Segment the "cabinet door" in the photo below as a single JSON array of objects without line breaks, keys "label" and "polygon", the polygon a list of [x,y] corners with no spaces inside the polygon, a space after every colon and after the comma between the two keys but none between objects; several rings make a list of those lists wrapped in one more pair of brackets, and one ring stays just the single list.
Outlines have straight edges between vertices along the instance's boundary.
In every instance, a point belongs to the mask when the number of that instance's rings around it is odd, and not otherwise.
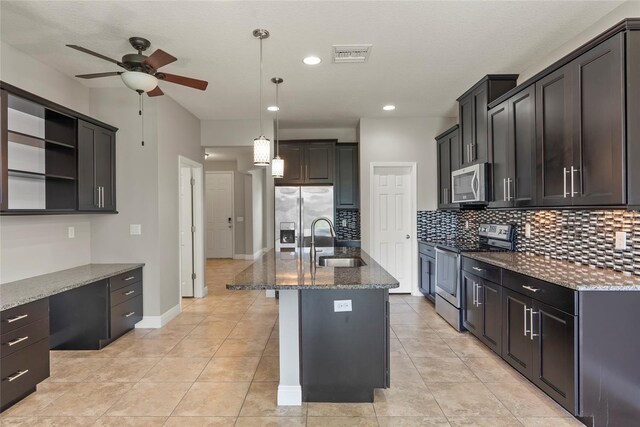
[{"label": "cabinet door", "polygon": [[437,141],[438,161],[438,208],[446,208],[450,204],[451,190],[451,153],[450,140],[446,136]]},{"label": "cabinet door", "polygon": [[510,139],[511,179],[508,183],[508,191],[516,207],[536,206],[537,201],[536,184],[536,153],[535,86],[531,85],[530,87],[517,94],[509,100],[509,113]]},{"label": "cabinet door", "polygon": [[509,135],[509,103],[506,101],[491,109],[488,114],[489,138],[489,149],[492,160],[491,171],[491,195],[489,207],[509,207],[513,205],[508,195],[507,186],[507,179],[511,179],[511,153]]},{"label": "cabinet door", "polygon": [[419,253],[419,287],[422,293],[426,295],[429,294],[430,264],[429,258],[426,254]]},{"label": "cabinet door", "polygon": [[357,144],[340,144],[336,146],[336,180],[335,184],[336,204],[336,208],[359,208],[359,179],[358,156],[358,148]]},{"label": "cabinet door", "polygon": [[473,138],[470,150],[470,163],[474,164],[487,162],[488,158],[487,141],[488,136],[487,131],[487,116],[488,112],[487,85],[483,84],[477,89],[472,92],[473,116]]},{"label": "cabinet door", "polygon": [[116,207],[115,198],[115,134],[108,130],[102,128],[98,128],[94,134],[94,154],[95,176],[96,185],[100,188],[102,200],[100,210],[109,211],[114,211]]},{"label": "cabinet door", "polygon": [[471,152],[473,141],[473,132],[474,122],[473,101],[474,99],[472,95],[469,95],[459,101],[459,120],[460,120],[458,150],[460,157],[459,163],[461,168],[466,167],[472,163]]},{"label": "cabinet door", "polygon": [[304,156],[304,145],[301,143],[280,143],[279,152],[280,157],[284,160],[284,173],[283,178],[274,180],[277,185],[298,185],[304,182],[303,170]]},{"label": "cabinet door", "polygon": [[305,159],[305,172],[304,170],[305,183],[310,184],[333,184],[334,180],[334,159],[335,143],[309,143],[305,145],[304,161]]},{"label": "cabinet door", "polygon": [[98,198],[98,188],[96,181],[94,162],[95,156],[95,140],[98,127],[78,119],[78,209],[89,211],[99,209]]},{"label": "cabinet door", "polygon": [[535,300],[530,315],[532,320],[531,324],[533,338],[533,374],[532,381],[550,396],[573,414],[575,414],[576,404],[576,375],[575,350],[577,342],[577,326],[575,317]]},{"label": "cabinet door", "polygon": [[540,200],[543,206],[565,206],[573,204],[569,195],[568,172],[573,162],[572,111],[571,89],[572,85],[571,72],[569,66],[565,66],[543,78],[536,83],[536,110],[538,179]]},{"label": "cabinet door", "polygon": [[501,354],[502,332],[502,286],[486,280],[481,280],[478,286],[477,293],[477,303],[481,312],[482,324],[481,339],[487,345],[497,354]]},{"label": "cabinet door", "polygon": [[7,191],[8,185],[8,174],[7,170],[8,150],[8,130],[7,125],[8,119],[7,92],[4,90],[0,90],[0,210],[6,210],[8,207]]},{"label": "cabinet door", "polygon": [[462,288],[463,306],[462,310],[463,320],[463,324],[466,329],[479,338],[482,336],[482,318],[481,311],[477,303],[477,292],[480,285],[481,279],[467,272],[462,271]]},{"label": "cabinet door", "polygon": [[433,298],[431,299],[435,301],[436,292],[435,277],[435,259],[433,258],[429,258],[429,295]]},{"label": "cabinet door", "polygon": [[576,170],[571,178],[574,195],[572,203],[582,205],[620,205],[626,203],[626,173],[624,153],[624,117],[625,89],[624,66],[624,34],[618,34],[587,52],[571,63],[574,68],[573,90],[574,100],[573,119],[574,129],[573,134],[574,142],[573,165]]},{"label": "cabinet door", "polygon": [[503,308],[502,311],[503,316],[502,329],[502,358],[525,376],[531,377],[532,371],[532,341],[530,336],[529,321],[529,312],[532,307],[531,299],[513,291],[503,288],[502,293]]},{"label": "cabinet door", "polygon": [[[457,129],[448,134],[447,140],[449,140],[450,152],[450,172],[457,170],[461,168],[461,149],[459,139],[459,130]],[[448,180],[450,185],[451,178],[450,174]]]}]

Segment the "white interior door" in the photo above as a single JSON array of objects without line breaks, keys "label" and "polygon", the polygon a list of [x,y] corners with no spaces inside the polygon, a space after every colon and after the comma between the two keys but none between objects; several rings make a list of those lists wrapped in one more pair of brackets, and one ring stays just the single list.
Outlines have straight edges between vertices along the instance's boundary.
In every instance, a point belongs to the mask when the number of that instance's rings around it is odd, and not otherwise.
[{"label": "white interior door", "polygon": [[233,192],[234,188],[232,172],[208,172],[206,175],[206,182],[205,186],[206,190],[207,218],[207,258],[233,258]]},{"label": "white interior door", "polygon": [[183,166],[180,170],[180,262],[180,274],[181,296],[186,297],[194,297],[194,280],[193,275],[194,271],[194,236],[193,205],[193,181],[192,168]]},{"label": "white interior door", "polygon": [[396,293],[411,293],[413,280],[414,266],[414,258],[412,249],[414,236],[413,223],[413,209],[415,194],[415,177],[410,166],[375,166],[373,171],[372,218],[372,229],[371,233],[372,253],[375,260],[393,276],[399,281],[400,287],[389,291]]}]

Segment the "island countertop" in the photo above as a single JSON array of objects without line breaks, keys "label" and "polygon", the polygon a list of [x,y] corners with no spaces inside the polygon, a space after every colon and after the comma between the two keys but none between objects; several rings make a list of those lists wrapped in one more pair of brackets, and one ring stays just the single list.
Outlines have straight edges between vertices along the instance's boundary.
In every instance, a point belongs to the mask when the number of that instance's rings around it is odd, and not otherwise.
[{"label": "island countertop", "polygon": [[141,263],[121,263],[117,264],[90,264],[42,275],[3,284],[0,284],[0,312],[4,310],[57,294],[107,278],[133,270],[145,266]]},{"label": "island countertop", "polygon": [[318,248],[323,250],[317,253],[318,260],[321,256],[352,257],[360,257],[365,262],[366,266],[350,268],[317,267],[313,268],[310,263],[308,249],[303,252],[298,250],[292,251],[278,251],[272,249],[236,276],[231,283],[227,285],[227,289],[236,290],[289,290],[312,289],[344,289],[348,290],[363,289],[387,289],[399,287],[399,282],[375,261],[363,249],[350,248]]},{"label": "island countertop", "polygon": [[561,286],[579,291],[640,291],[640,275],[630,275],[610,269],[596,268],[561,260],[550,259],[542,256],[518,252],[465,252],[463,256],[477,260]]}]

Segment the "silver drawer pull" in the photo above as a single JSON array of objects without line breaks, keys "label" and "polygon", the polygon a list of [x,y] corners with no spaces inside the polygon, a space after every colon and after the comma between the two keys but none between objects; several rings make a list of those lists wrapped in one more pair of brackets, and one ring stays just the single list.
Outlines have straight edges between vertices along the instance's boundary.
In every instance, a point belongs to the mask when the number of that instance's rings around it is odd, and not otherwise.
[{"label": "silver drawer pull", "polygon": [[21,337],[7,343],[8,346],[12,346],[29,339],[28,335],[23,337]]},{"label": "silver drawer pull", "polygon": [[130,276],[126,278],[125,277],[124,281],[129,281],[135,279],[135,276]]},{"label": "silver drawer pull", "polygon": [[8,377],[7,378],[8,381],[11,382],[15,380],[28,373],[29,371],[27,368],[26,370],[20,371],[13,375]]},{"label": "silver drawer pull", "polygon": [[125,296],[127,296],[135,293],[135,290],[131,290],[122,294]]},{"label": "silver drawer pull", "polygon": [[472,267],[473,270],[479,271],[480,272],[485,270],[477,267]]},{"label": "silver drawer pull", "polygon": [[12,323],[28,317],[28,314],[24,314],[8,319],[7,318],[7,323]]},{"label": "silver drawer pull", "polygon": [[541,289],[531,287],[529,286],[524,285],[522,286],[523,288],[535,293],[536,292],[537,292]]},{"label": "silver drawer pull", "polygon": [[133,312],[130,312],[124,315],[124,317],[128,318],[129,317],[133,316],[135,313],[135,311],[131,311]]}]

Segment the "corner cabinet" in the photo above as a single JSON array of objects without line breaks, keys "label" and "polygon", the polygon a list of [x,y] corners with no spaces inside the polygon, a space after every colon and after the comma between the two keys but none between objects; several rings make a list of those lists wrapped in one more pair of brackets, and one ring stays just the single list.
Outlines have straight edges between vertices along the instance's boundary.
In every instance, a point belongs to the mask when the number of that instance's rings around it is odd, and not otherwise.
[{"label": "corner cabinet", "polygon": [[335,150],[336,163],[335,172],[335,186],[334,190],[335,198],[335,209],[355,209],[359,208],[359,173],[358,144],[337,144]]},{"label": "corner cabinet", "polygon": [[335,152],[336,140],[303,140],[299,141],[280,141],[280,157],[284,159],[285,167],[283,178],[275,180],[275,185],[330,185],[334,183],[334,174]]},{"label": "corner cabinet", "polygon": [[451,172],[460,168],[459,157],[460,157],[459,144],[459,126],[456,125],[436,137],[437,149],[437,159],[438,177],[437,181],[438,189],[438,209],[454,209],[460,206],[452,202]]},{"label": "corner cabinet", "polygon": [[115,212],[115,133],[118,129],[8,84],[0,81],[0,212],[5,215],[69,214],[83,212]]},{"label": "corner cabinet", "polygon": [[115,133],[102,127],[80,120],[78,124],[78,211],[115,211],[116,207],[115,198]]}]

